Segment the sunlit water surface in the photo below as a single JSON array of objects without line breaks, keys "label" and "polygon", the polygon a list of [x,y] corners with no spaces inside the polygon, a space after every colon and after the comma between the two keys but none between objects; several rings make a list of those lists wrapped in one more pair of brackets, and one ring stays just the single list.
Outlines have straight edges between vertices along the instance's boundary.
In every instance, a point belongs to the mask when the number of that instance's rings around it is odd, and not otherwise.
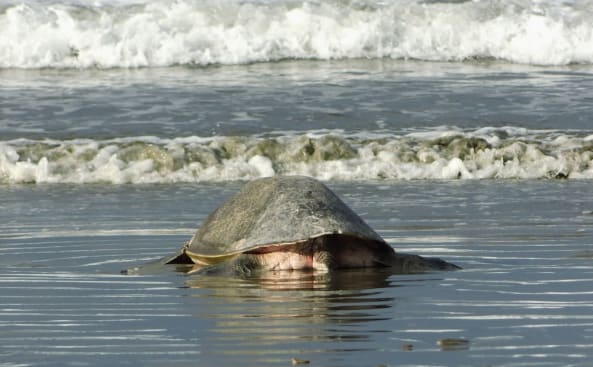
[{"label": "sunlit water surface", "polygon": [[[114,366],[290,366],[293,358],[309,361],[311,366],[589,366],[593,356],[593,189],[589,181],[425,182],[404,183],[329,183],[332,188],[398,250],[443,258],[464,267],[462,271],[416,275],[391,275],[379,270],[347,271],[332,274],[280,272],[247,279],[185,276],[168,268],[149,275],[122,275],[119,270],[156,259],[174,251],[188,238],[207,214],[239,187],[239,183],[174,186],[7,186],[0,189],[0,366]],[[469,342],[450,348],[438,345],[444,339],[463,339]]]}]

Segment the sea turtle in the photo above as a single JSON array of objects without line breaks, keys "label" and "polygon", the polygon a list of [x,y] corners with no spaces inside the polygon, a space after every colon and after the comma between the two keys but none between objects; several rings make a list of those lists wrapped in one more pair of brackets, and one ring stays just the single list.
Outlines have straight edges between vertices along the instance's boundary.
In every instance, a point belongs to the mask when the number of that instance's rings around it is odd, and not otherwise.
[{"label": "sea turtle", "polygon": [[411,273],[435,270],[451,270],[459,268],[442,260],[425,258],[415,255],[397,253],[372,229],[324,184],[310,177],[296,176],[277,176],[250,181],[236,194],[210,214],[196,233],[177,254],[162,260],[168,264],[195,264],[193,268],[205,273],[223,271],[238,274],[248,274],[258,270],[301,270],[310,269],[327,271],[342,268],[391,267],[395,273]]}]

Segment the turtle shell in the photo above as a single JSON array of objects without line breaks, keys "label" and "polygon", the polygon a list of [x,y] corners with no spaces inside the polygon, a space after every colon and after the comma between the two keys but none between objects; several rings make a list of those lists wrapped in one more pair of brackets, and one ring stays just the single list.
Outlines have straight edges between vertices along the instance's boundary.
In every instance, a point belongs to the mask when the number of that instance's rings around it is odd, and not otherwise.
[{"label": "turtle shell", "polygon": [[262,247],[295,243],[330,234],[340,234],[384,243],[383,239],[374,231],[324,184],[312,178],[300,176],[278,176],[258,179],[247,183],[242,189],[208,216],[197,232],[185,246],[184,251],[194,262],[209,264],[219,262],[243,252]]}]

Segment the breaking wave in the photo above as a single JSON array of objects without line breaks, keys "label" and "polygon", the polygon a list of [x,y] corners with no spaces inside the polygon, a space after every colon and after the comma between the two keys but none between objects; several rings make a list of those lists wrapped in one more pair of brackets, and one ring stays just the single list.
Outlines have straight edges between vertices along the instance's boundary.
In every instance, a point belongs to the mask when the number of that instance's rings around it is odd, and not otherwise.
[{"label": "breaking wave", "polygon": [[92,0],[7,1],[0,8],[0,68],[67,68],[156,67],[180,65],[236,64],[294,59],[382,58],[451,61],[482,59],[497,59],[516,63],[546,65],[593,64],[593,3],[586,1],[538,1],[534,0],[510,1],[503,0],[485,1],[359,0],[352,1],[340,0],[319,1],[289,0],[268,1],[264,0],[151,0]]},{"label": "breaking wave", "polygon": [[534,131],[509,127],[505,128],[484,128],[473,131],[463,131],[451,128],[400,135],[345,134],[338,131],[321,131],[300,135],[286,134],[277,136],[221,137],[204,138],[190,137],[167,139],[152,137],[137,137],[106,140],[28,140],[22,139],[0,142],[0,183],[70,183],[75,184],[98,183],[166,183],[239,180],[282,174],[296,174],[313,176],[323,180],[349,180],[498,179],[593,179],[593,135],[552,131]]}]

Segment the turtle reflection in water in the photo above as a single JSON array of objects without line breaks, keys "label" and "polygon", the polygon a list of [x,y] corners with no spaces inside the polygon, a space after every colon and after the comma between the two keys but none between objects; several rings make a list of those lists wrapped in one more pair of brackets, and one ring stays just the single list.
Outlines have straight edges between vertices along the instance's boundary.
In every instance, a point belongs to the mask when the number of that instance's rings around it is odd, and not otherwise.
[{"label": "turtle reflection in water", "polygon": [[331,271],[336,269],[353,268],[390,267],[393,273],[413,273],[437,270],[452,270],[460,268],[442,260],[395,252],[388,244],[326,186],[313,178],[296,176],[285,176],[257,179],[249,182],[240,191],[212,213],[208,217],[190,241],[176,255],[163,259],[166,264],[193,264],[192,270],[202,273],[227,273],[245,275],[258,271],[307,270]]}]

